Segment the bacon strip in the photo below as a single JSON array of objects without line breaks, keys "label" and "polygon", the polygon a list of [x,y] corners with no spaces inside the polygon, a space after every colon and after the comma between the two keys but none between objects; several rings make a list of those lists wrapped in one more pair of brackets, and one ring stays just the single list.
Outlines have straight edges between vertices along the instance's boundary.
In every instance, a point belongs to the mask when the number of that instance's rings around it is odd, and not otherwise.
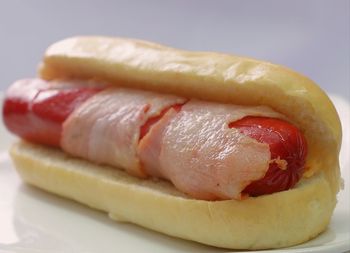
[{"label": "bacon strip", "polygon": [[146,177],[147,175],[141,168],[139,159],[137,155],[137,147],[139,139],[141,126],[150,118],[160,114],[163,109],[175,104],[183,103],[186,99],[168,95],[164,95],[160,96],[155,93],[137,90],[118,88],[110,88],[99,93],[94,96],[85,103],[75,110],[63,124],[63,132],[61,142],[61,146],[66,152],[86,159],[98,163],[110,165],[125,169],[131,174],[141,177]]},{"label": "bacon strip", "polygon": [[[143,152],[158,150],[161,142],[159,154],[159,169],[161,176],[168,179],[180,190],[200,199],[240,199],[242,190],[250,183],[264,176],[268,169],[271,156],[268,144],[260,143],[254,139],[242,134],[236,129],[230,129],[228,126],[230,122],[240,119],[247,115],[260,115],[280,117],[277,113],[266,107],[246,107],[191,100],[183,106],[181,111],[174,116],[161,122],[157,129],[151,132],[148,138],[148,149],[143,142]],[[163,139],[155,142],[159,138]]]}]

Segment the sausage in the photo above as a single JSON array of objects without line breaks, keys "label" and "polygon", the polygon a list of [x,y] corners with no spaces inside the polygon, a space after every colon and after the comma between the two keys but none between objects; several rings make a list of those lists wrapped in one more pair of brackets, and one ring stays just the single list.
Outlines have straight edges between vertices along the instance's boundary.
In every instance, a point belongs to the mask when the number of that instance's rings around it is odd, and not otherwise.
[{"label": "sausage", "polygon": [[71,113],[75,109],[93,95],[102,90],[102,87],[88,87],[73,85],[66,87],[58,87],[50,85],[46,82],[36,79],[32,80],[22,80],[15,83],[7,90],[3,108],[4,123],[8,129],[17,135],[26,140],[42,144],[59,147],[61,138],[62,124]]},{"label": "sausage", "polygon": [[[36,80],[16,82],[8,91],[5,99],[3,112],[5,124],[9,130],[23,138],[33,142],[39,143],[52,146],[60,147],[62,125],[72,112],[90,98],[105,88],[97,87],[71,85],[67,87],[52,86],[48,83]],[[289,189],[297,183],[303,174],[307,151],[307,144],[305,138],[298,128],[283,120],[265,117],[249,116],[229,124],[229,128],[236,128],[242,133],[262,143],[267,143],[270,148],[272,162],[270,164],[264,178],[251,182],[242,192],[251,196],[256,196],[272,193]],[[152,126],[156,124],[170,108],[174,109],[178,113],[180,111],[183,104],[177,104],[166,108],[157,116],[149,118],[140,128],[140,141],[148,133]],[[23,88],[31,92],[20,93]]]},{"label": "sausage", "polygon": [[292,188],[299,180],[303,174],[307,153],[307,143],[305,138],[298,128],[291,124],[283,120],[263,117],[249,117],[249,116],[232,123],[228,127],[237,128],[243,133],[263,143],[268,143],[270,147],[271,157],[274,161],[270,164],[269,169],[263,178],[257,181],[253,182],[245,188],[243,192],[248,194],[251,196],[257,196],[285,190]]}]

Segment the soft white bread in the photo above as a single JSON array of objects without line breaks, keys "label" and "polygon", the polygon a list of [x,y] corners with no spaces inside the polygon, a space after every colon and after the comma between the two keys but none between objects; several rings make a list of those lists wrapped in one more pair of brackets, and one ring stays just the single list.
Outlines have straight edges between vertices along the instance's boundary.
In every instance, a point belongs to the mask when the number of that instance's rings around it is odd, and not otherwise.
[{"label": "soft white bread", "polygon": [[221,102],[248,105],[266,105],[285,115],[305,133],[309,147],[305,177],[293,190],[237,201],[220,201],[212,202],[189,199],[178,192],[169,184],[159,181],[140,180],[131,177],[118,170],[105,167],[96,166],[83,161],[70,158],[59,151],[25,143],[14,146],[11,153],[17,169],[25,181],[57,194],[73,199],[109,213],[111,217],[131,222],[171,235],[220,247],[243,249],[255,249],[283,247],[303,242],[317,235],[325,229],[331,217],[336,201],[336,195],[339,189],[339,173],[338,158],[341,141],[341,131],[339,119],[334,107],[325,93],[309,79],[283,67],[264,62],[246,58],[214,53],[182,51],[143,41],[101,37],[78,37],[64,40],[52,45],[46,52],[40,71],[41,77],[45,79],[81,78],[86,79],[95,79],[113,84]]}]

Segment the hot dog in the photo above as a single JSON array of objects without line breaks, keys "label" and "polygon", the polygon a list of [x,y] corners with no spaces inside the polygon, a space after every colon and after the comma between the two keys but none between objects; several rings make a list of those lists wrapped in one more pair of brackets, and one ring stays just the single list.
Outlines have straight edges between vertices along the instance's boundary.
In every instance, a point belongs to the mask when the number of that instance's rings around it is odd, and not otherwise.
[{"label": "hot dog", "polygon": [[[129,210],[136,207],[137,202],[128,203],[124,210],[111,210],[107,203],[85,195],[73,186],[55,186],[32,176],[35,172],[43,177],[53,168],[37,155],[52,151],[52,157],[62,156],[58,151],[27,143],[16,145],[12,150],[13,159],[24,180],[45,189],[109,212],[111,216],[139,224],[172,235],[220,247],[239,248],[266,248],[287,246],[302,242],[323,230],[330,219],[339,185],[338,158],[340,133],[339,120],[333,106],[325,94],[309,80],[297,74],[278,66],[249,59],[210,53],[189,53],[145,42],[110,38],[83,38],[67,39],[50,47],[45,56],[41,71],[42,80],[21,81],[10,88],[4,106],[4,120],[8,128],[28,141],[60,147],[70,156],[88,160],[101,169],[106,164],[124,169],[142,184],[163,185],[161,181],[153,181],[152,177],[167,179],[182,193],[176,193],[167,186],[151,192],[143,188],[136,191],[135,199],[146,194],[147,204],[156,203],[154,197],[159,196],[160,211],[159,224],[153,222],[156,217],[152,209],[141,215]],[[315,215],[308,204],[317,199],[317,204],[325,207],[314,219],[310,220],[307,231],[295,233],[302,222],[296,216],[302,212]],[[180,218],[200,217],[201,224],[172,223],[173,214],[166,214],[171,206],[178,210],[179,201],[184,201]],[[113,191],[120,199],[136,190],[132,187],[126,191],[128,183],[122,179],[122,187],[101,186],[100,191],[108,195]],[[279,235],[270,229],[269,225],[283,229],[287,227],[293,231],[292,235]],[[191,229],[211,227],[208,223],[214,222],[217,228],[210,232],[192,233]],[[258,215],[259,225],[251,227],[246,215],[250,214],[252,220],[261,210],[267,217]],[[16,87],[24,84],[29,91],[28,96],[18,95]],[[31,164],[38,163],[39,170],[33,172],[33,166],[25,166],[22,161],[32,159]],[[298,202],[296,214],[292,214],[288,208],[293,200]],[[242,169],[237,173],[227,173],[228,168],[240,165]],[[62,165],[53,164],[55,173],[63,175]],[[205,217],[209,209],[201,207],[210,205],[212,209],[209,220]],[[71,175],[71,179],[83,177],[79,168],[77,174]],[[284,212],[277,220],[273,210],[278,210]],[[110,125],[102,123],[102,118],[109,118]],[[332,152],[325,152],[324,146],[333,147]],[[82,85],[69,85],[79,79]],[[110,138],[123,141],[110,144]],[[320,108],[316,106],[320,101],[326,105]],[[106,150],[101,148],[100,142],[105,143]],[[225,224],[224,219],[229,219],[231,224]],[[115,134],[113,128],[122,129]],[[126,125],[126,118],[133,118]],[[89,183],[85,177],[81,182]],[[243,238],[248,232],[250,238]],[[162,209],[165,203],[170,206]],[[131,144],[123,146],[124,142]],[[91,116],[92,111],[97,115]]]},{"label": "hot dog", "polygon": [[[92,87],[74,85],[68,86],[59,82],[52,84],[38,79],[18,81],[8,90],[4,105],[4,121],[10,131],[29,141],[53,146],[61,147],[62,125],[73,112],[84,103],[90,103],[86,101],[103,89],[100,84]],[[302,133],[288,122],[278,119],[249,116],[229,124],[230,128],[242,129],[243,133],[261,142],[270,144],[271,160],[269,168],[264,177],[249,184],[242,192],[252,196],[256,196],[289,189],[299,181],[304,170],[307,146]],[[178,113],[187,100],[181,99],[176,103],[162,109],[158,115],[148,118],[140,128],[139,140],[144,148],[151,149],[155,147],[145,145],[143,139],[153,126],[157,127],[169,110],[175,108]],[[152,164],[148,165],[149,157],[148,150],[145,155],[140,151],[141,161],[148,166],[146,176],[162,177],[172,181],[173,177],[167,178],[152,166],[158,157],[152,157]],[[213,195],[213,191],[205,195],[198,185],[197,189],[186,193],[198,198],[210,200],[229,198],[229,196],[221,196]],[[82,156],[82,154],[71,149],[65,149],[68,153]],[[178,173],[186,175],[191,168],[187,167]],[[153,143],[152,139],[159,139],[158,134],[154,134],[149,141]],[[202,182],[198,179],[193,184],[199,185]],[[177,189],[189,189],[189,185]],[[109,161],[101,159],[102,164]],[[191,117],[198,116],[193,112]],[[198,128],[197,131],[203,131],[203,128]],[[26,92],[20,96],[25,88]],[[127,108],[127,103],[122,107]],[[249,166],[244,170],[249,171]],[[146,109],[150,110],[150,104]],[[157,150],[151,150],[152,154]],[[156,94],[161,98],[161,94]],[[222,183],[218,180],[217,184]],[[213,151],[212,155],[216,155]]]}]

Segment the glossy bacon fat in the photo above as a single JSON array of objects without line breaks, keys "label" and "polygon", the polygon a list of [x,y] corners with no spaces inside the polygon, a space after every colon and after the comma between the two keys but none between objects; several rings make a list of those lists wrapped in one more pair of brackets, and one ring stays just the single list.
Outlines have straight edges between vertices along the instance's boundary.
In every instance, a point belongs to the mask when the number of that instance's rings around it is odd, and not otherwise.
[{"label": "glossy bacon fat", "polygon": [[108,164],[125,170],[134,176],[163,178],[169,180],[181,191],[195,198],[207,200],[240,199],[245,195],[256,196],[286,190],[294,186],[302,176],[307,152],[306,141],[299,129],[286,121],[283,116],[266,107],[261,106],[249,107],[208,102],[139,90],[104,86],[92,82],[76,81],[58,81],[48,82],[38,79],[19,81],[12,85],[7,92],[4,104],[3,115],[5,124],[10,131],[29,141],[62,148],[66,153],[100,164]]}]

